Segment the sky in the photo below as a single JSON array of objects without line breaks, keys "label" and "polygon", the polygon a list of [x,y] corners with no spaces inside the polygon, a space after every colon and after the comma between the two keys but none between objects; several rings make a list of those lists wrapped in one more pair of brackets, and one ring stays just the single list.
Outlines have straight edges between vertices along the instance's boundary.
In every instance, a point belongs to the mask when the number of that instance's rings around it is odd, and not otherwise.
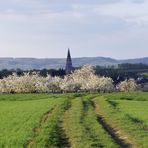
[{"label": "sky", "polygon": [[126,59],[133,58],[148,57],[148,0],[0,0],[0,57],[24,57],[47,58],[62,58],[66,56],[68,47],[71,51],[72,57],[96,57],[101,56],[106,57],[110,57],[118,59]]}]

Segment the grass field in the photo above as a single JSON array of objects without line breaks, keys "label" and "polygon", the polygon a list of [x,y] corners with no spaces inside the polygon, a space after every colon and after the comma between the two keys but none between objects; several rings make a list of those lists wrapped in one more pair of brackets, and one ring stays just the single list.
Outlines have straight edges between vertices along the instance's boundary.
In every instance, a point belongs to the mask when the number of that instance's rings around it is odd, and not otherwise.
[{"label": "grass field", "polygon": [[30,94],[7,94],[0,95],[0,148],[19,148],[23,147],[30,148],[39,148],[43,147],[58,148],[64,148],[68,147],[75,148],[93,148],[104,147],[109,148],[128,147],[147,148],[148,146],[148,93],[143,93],[138,92],[134,93],[122,93],[100,94]]}]

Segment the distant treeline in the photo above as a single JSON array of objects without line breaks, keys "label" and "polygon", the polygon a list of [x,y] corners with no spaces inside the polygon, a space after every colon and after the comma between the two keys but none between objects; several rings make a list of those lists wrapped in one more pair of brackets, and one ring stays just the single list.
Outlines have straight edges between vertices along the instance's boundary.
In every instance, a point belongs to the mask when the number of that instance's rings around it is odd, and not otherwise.
[{"label": "distant treeline", "polygon": [[13,74],[14,73],[15,73],[20,76],[24,74],[22,73],[29,73],[27,72],[31,73],[34,72],[38,72],[41,76],[46,77],[48,75],[50,75],[54,77],[55,76],[59,76],[63,77],[65,74],[65,70],[63,69],[57,69],[59,70],[53,69],[47,69],[37,70],[35,69],[26,71],[19,69],[15,70],[11,70],[3,69],[5,70],[1,70],[0,73],[0,79],[5,78],[3,77],[8,77],[8,76]]},{"label": "distant treeline", "polygon": [[96,74],[101,75],[99,76],[104,76],[111,77],[114,81],[115,84],[119,83],[119,82],[124,80],[127,79],[133,78],[139,82],[140,83],[144,83],[148,81],[148,75],[147,77],[148,71],[148,65],[144,64],[130,64],[126,63],[124,64],[120,64],[117,66],[104,67],[96,66],[95,68]]},{"label": "distant treeline", "polygon": [[[148,81],[148,65],[144,64],[130,64],[126,63],[124,64],[120,64],[115,66],[111,66],[105,67],[97,66],[95,67],[95,71],[97,75],[111,77],[113,80],[115,84],[119,83],[119,82],[124,80],[126,79],[133,78],[138,81],[140,82],[138,83],[143,83]],[[46,77],[48,74],[54,77],[55,76],[59,76],[64,77],[65,73],[65,70],[63,69],[57,69],[59,70],[53,69],[47,69],[37,70],[35,69],[27,71],[24,71],[20,69],[14,70],[9,70],[5,69],[0,71],[0,79],[1,79],[10,75],[12,75],[12,73],[17,73],[18,76],[23,75],[24,72],[38,72],[41,76]],[[76,69],[78,69],[77,67]]]}]

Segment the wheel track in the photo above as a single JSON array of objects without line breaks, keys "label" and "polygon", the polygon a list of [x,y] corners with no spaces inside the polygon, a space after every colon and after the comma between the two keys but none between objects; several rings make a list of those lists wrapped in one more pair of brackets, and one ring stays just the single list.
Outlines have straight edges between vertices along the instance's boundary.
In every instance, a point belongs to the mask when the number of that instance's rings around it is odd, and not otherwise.
[{"label": "wheel track", "polygon": [[[33,133],[34,133],[32,138],[26,143],[24,147],[27,148],[32,148],[34,146],[35,142],[35,138],[40,134],[42,126],[47,122],[49,118],[55,115],[54,113],[54,111],[55,113],[58,108],[58,106],[56,106],[49,111],[45,113],[44,114],[41,119],[39,123],[38,127],[34,128]],[[63,127],[63,121],[62,117],[60,118],[59,119],[57,123],[56,132],[58,132],[59,136],[58,135],[59,139],[57,140],[59,140],[57,146],[60,148],[69,148],[70,146],[69,140],[68,139],[65,133],[65,129]],[[63,111],[64,109],[63,114],[68,110],[70,105],[69,106],[69,102],[67,102],[64,107],[63,109]],[[48,147],[51,147],[49,146],[48,145],[47,143],[47,146]]]},{"label": "wheel track", "polygon": [[61,128],[61,135],[62,139],[61,137],[62,142],[61,140],[61,145],[65,148],[70,148],[71,146],[71,142],[70,144],[69,137],[67,135],[67,130],[64,122],[64,118],[67,116],[67,112],[66,110],[62,118],[61,122],[60,126],[61,124],[60,130]]},{"label": "wheel track", "polygon": [[136,146],[134,146],[128,138],[126,134],[125,136],[121,131],[121,130],[114,129],[106,120],[104,116],[100,113],[100,109],[98,104],[95,102],[95,100],[92,101],[92,105],[94,108],[95,112],[96,112],[99,124],[101,124],[104,129],[112,138],[121,148],[136,148]]},{"label": "wheel track", "polygon": [[64,123],[64,119],[67,114],[67,113],[71,106],[71,102],[69,101],[67,104],[66,108],[65,106],[65,111],[62,117],[61,118],[59,126],[59,128],[61,132],[60,131],[61,142],[59,147],[68,148],[72,147],[71,146],[69,139],[69,137],[67,135],[66,127]]},{"label": "wheel track", "polygon": [[24,147],[27,148],[32,148],[35,142],[34,139],[35,141],[35,136],[36,138],[39,134],[42,126],[48,119],[52,114],[53,108],[51,110],[46,112],[47,113],[44,113],[40,121],[38,126],[33,129],[33,136],[29,141],[28,139],[27,144],[26,143]]}]

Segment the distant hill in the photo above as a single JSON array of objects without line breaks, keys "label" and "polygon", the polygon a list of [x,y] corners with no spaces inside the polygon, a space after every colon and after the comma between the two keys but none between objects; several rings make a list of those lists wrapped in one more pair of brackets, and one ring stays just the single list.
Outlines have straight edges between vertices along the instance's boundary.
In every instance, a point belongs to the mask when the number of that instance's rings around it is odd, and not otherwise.
[{"label": "distant hill", "polygon": [[[65,59],[63,58],[53,58],[45,59],[27,58],[0,58],[0,70],[5,69],[21,69],[25,70],[36,69],[44,69],[42,68],[53,69],[65,68]],[[102,57],[84,57],[80,58],[73,58],[73,65],[74,67],[78,67],[87,64],[95,65],[106,66],[111,65],[115,65],[123,63],[139,63],[148,64],[148,57],[142,58],[132,59],[122,60],[118,60],[110,58]]]}]

